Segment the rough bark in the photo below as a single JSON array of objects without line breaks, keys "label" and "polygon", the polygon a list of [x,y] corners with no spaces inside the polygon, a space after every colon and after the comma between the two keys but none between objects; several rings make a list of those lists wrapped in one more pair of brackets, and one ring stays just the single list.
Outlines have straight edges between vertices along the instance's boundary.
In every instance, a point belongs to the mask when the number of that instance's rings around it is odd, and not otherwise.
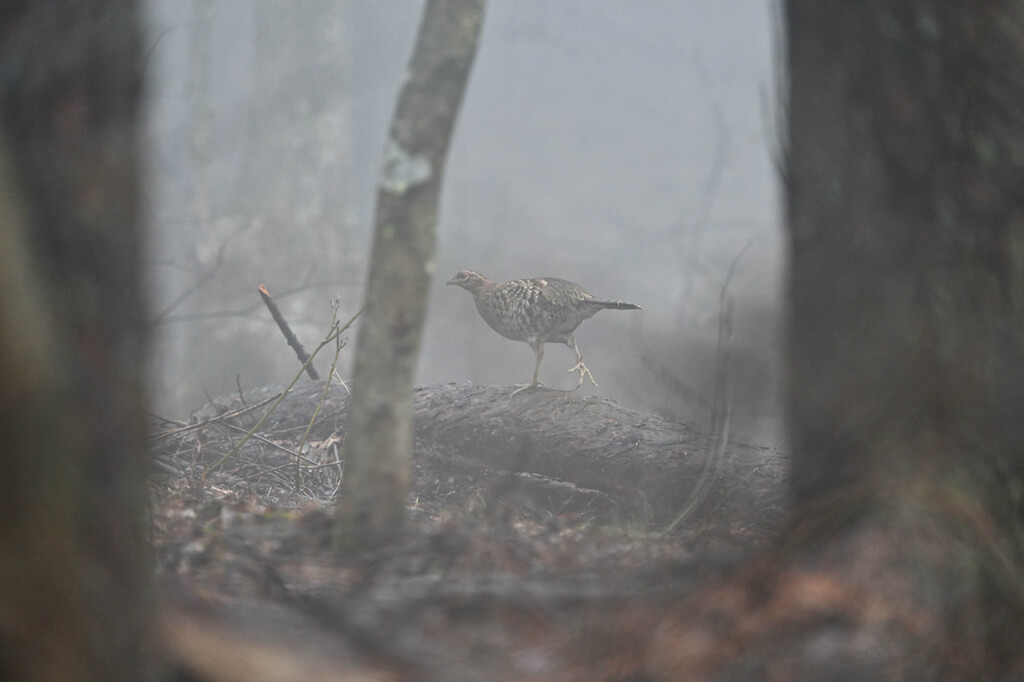
[{"label": "rough bark", "polygon": [[601,491],[617,501],[628,520],[666,526],[699,494],[700,498],[688,520],[691,525],[715,525],[735,536],[755,535],[763,539],[783,514],[788,459],[777,450],[729,442],[716,454],[714,433],[627,409],[608,400],[545,390],[509,398],[508,388],[450,385],[418,389],[415,399],[416,438],[424,447],[471,460],[481,466],[504,471],[527,472],[572,482],[581,488]]},{"label": "rough bark", "polygon": [[[443,471],[477,471],[483,477],[503,473],[536,475],[509,479],[509,485],[523,491],[553,514],[576,508],[590,515],[609,514],[619,522],[663,528],[692,500],[703,477],[708,486],[680,531],[706,530],[736,546],[768,539],[784,516],[789,456],[775,449],[728,442],[716,458],[713,433],[624,408],[610,400],[543,389],[509,399],[511,388],[450,384],[417,387],[413,396],[413,417],[415,425],[414,461]],[[313,382],[296,387],[261,426],[261,431],[283,437],[304,432],[322,394],[322,382]],[[345,434],[350,411],[348,395],[339,387],[331,387],[309,437],[316,440]],[[214,418],[241,405],[237,401],[217,407],[209,406],[195,415],[198,419]],[[267,396],[260,390],[245,395],[247,404],[257,404]]]},{"label": "rough bark", "polygon": [[0,12],[0,290],[0,460],[0,678],[7,680],[147,679],[148,606],[142,537],[143,511],[142,405],[139,370],[142,348],[138,266],[136,117],[139,87],[136,10],[133,2],[101,0],[7,3]]},{"label": "rough bark", "polygon": [[790,422],[797,447],[796,492],[800,499],[825,496],[855,480],[889,495],[883,484],[920,465],[975,479],[991,474],[1000,461],[1016,473],[1022,468],[1017,452],[1024,425],[1005,418],[1020,409],[1024,374],[1021,339],[1024,328],[1024,269],[1020,153],[1024,138],[1018,107],[1024,99],[1024,67],[1020,66],[1023,11],[1017,3],[997,2],[984,9],[939,2],[878,2],[840,9],[799,2],[790,4],[791,101],[789,187],[791,262]]},{"label": "rough bark", "polygon": [[789,424],[793,453],[793,492],[797,504],[785,543],[733,581],[701,595],[658,629],[648,669],[670,679],[823,679],[952,680],[1007,679],[1024,667],[1020,646],[1024,632],[1022,501],[1024,486],[1024,205],[1021,165],[1024,129],[1024,6],[1015,2],[960,3],[937,0],[825,3],[815,0],[786,2],[789,79],[789,157],[786,170],[790,248]]},{"label": "rough bark", "polygon": [[384,165],[378,182],[376,225],[365,300],[366,306],[357,337],[353,375],[354,404],[346,442],[346,468],[339,511],[339,537],[356,532],[366,537],[386,537],[401,526],[410,478],[411,406],[410,397],[421,337],[433,260],[438,208],[449,142],[474,57],[483,17],[484,0],[430,0],[426,5],[417,41],[386,144]]},{"label": "rough bark", "polygon": [[1019,557],[1024,463],[1024,233],[1021,157],[1024,141],[1024,7],[1015,2],[992,2],[982,7],[937,1],[867,3],[840,9],[794,0],[788,7],[791,69],[789,200],[791,252],[790,429],[795,448],[794,479],[797,501],[830,504],[839,495],[853,495],[864,509],[911,507],[915,513],[974,514],[992,524],[989,550]]}]

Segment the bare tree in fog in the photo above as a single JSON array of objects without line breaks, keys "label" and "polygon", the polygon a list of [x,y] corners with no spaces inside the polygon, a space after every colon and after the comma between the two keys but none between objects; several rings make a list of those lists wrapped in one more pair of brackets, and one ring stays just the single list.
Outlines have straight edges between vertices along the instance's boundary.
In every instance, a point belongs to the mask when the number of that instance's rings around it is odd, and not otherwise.
[{"label": "bare tree in fog", "polygon": [[142,405],[139,370],[142,360],[142,308],[138,282],[138,175],[136,128],[139,87],[137,10],[131,1],[79,0],[75,2],[17,2],[0,5],[0,117],[0,436],[0,678],[7,680],[148,680],[148,623],[150,615],[142,537],[143,507]]},{"label": "bare tree in fog", "polygon": [[484,0],[430,0],[426,5],[420,31],[387,140],[384,163],[378,183],[375,234],[368,278],[365,315],[358,335],[353,374],[353,400],[345,444],[346,462],[339,511],[339,537],[358,530],[373,535],[390,533],[401,527],[410,480],[411,392],[421,338],[434,255],[437,214],[449,142],[472,65],[483,18]]}]

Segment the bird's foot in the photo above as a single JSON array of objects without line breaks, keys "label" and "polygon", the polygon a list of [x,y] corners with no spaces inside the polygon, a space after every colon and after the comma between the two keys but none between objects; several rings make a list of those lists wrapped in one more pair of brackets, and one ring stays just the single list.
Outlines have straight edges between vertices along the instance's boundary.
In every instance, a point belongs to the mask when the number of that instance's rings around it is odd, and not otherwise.
[{"label": "bird's foot", "polygon": [[589,379],[594,387],[598,386],[589,369],[585,365],[582,358],[580,358],[575,366],[566,371],[569,373],[579,372],[579,381],[574,391],[578,391],[580,387],[581,387],[585,377]]},{"label": "bird's foot", "polygon": [[513,397],[517,394],[532,388],[545,387],[545,383],[539,381],[523,385],[518,385],[512,392],[509,397]]}]

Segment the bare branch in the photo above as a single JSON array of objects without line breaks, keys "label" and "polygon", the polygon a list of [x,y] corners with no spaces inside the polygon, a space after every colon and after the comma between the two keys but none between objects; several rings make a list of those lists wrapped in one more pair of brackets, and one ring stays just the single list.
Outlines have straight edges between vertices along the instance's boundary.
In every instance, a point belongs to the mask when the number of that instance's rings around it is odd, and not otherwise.
[{"label": "bare branch", "polygon": [[265,285],[261,283],[258,287],[259,294],[285,338],[289,346],[293,348],[299,360],[312,380],[318,380],[319,376],[312,364],[310,358],[284,318]]}]

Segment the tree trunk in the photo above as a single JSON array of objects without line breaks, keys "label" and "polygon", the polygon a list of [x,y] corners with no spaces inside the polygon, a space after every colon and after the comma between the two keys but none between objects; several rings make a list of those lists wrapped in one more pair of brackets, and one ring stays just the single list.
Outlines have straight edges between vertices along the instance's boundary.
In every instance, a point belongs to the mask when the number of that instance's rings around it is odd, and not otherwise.
[{"label": "tree trunk", "polygon": [[934,516],[949,524],[963,514],[992,526],[981,551],[1020,558],[1022,536],[1018,532],[1024,483],[1024,198],[1020,155],[1024,140],[1024,6],[1000,1],[980,9],[971,4],[887,1],[836,7],[810,1],[792,0],[788,7],[791,70],[789,196],[791,253],[789,366],[792,379],[789,397],[790,434],[794,445],[794,493],[798,503],[835,507],[840,497],[847,508]]},{"label": "tree trunk", "polygon": [[368,539],[387,537],[401,527],[410,478],[409,452],[411,439],[411,390],[419,350],[433,260],[438,206],[449,142],[475,53],[483,16],[484,0],[429,0],[386,145],[384,163],[378,183],[376,226],[366,294],[366,307],[357,338],[353,376],[353,409],[345,444],[346,464],[339,509],[339,539],[356,532]]},{"label": "tree trunk", "polygon": [[140,371],[143,352],[138,267],[136,120],[139,88],[137,15],[133,2],[88,1],[8,3],[0,11],[0,330],[0,629],[0,678],[7,680],[140,680],[149,678],[148,641],[150,611],[143,548],[144,505]]},{"label": "tree trunk", "polygon": [[[785,544],[737,579],[702,595],[657,634],[653,669],[674,679],[1005,679],[1022,668],[1024,624],[1022,505],[1024,480],[1024,175],[1021,171],[1024,126],[1024,5],[1012,2],[968,3],[892,0],[851,3],[790,0],[786,5],[790,94],[787,180],[790,247],[789,423],[793,454],[794,514]],[[692,656],[695,637],[717,642]]]}]

